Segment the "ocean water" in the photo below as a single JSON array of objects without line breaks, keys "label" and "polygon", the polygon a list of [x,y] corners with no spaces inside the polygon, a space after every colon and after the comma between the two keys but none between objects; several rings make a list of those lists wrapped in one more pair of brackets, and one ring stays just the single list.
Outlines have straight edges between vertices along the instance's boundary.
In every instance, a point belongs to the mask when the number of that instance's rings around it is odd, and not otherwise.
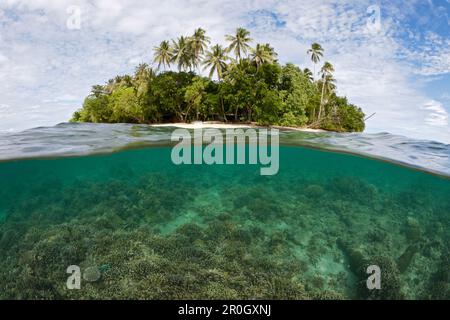
[{"label": "ocean water", "polygon": [[[123,125],[83,125],[65,124],[50,128],[40,128],[17,134],[0,136],[0,221],[0,299],[7,299],[386,299],[450,299],[449,285],[450,211],[449,146],[428,141],[414,141],[392,135],[281,133],[280,166],[278,175],[261,177],[258,165],[175,165],[171,162],[170,129]],[[367,290],[367,267],[371,265],[379,266],[381,273],[381,290]],[[67,289],[68,267],[75,265],[81,269],[80,289]]]}]

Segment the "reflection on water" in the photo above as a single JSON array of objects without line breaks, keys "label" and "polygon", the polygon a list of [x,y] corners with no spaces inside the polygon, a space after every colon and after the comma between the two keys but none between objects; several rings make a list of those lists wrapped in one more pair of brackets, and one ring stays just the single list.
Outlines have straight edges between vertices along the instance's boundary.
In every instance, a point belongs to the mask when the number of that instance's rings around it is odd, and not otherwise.
[{"label": "reflection on water", "polygon": [[[66,123],[51,127],[41,127],[14,134],[0,134],[0,161],[16,159],[45,157],[78,156],[112,152],[126,149],[150,146],[159,146],[171,144],[170,140],[174,127],[158,127],[146,125],[70,123]],[[397,162],[440,174],[450,176],[450,145],[436,142],[415,140],[386,133],[373,134],[357,133],[315,133],[291,131],[281,131],[280,143],[301,146],[309,146],[323,149],[355,153]]]}]

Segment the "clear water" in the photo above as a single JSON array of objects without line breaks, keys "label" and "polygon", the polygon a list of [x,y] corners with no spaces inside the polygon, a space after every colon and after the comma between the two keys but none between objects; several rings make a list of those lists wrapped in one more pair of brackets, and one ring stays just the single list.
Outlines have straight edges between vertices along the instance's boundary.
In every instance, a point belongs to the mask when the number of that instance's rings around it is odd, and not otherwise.
[{"label": "clear water", "polygon": [[[385,161],[326,150],[344,148],[356,153],[383,153],[376,146],[395,149],[395,144],[380,142],[383,138],[286,133],[280,152],[280,170],[277,176],[259,176],[259,166],[250,165],[196,166],[174,166],[170,160],[171,148],[166,146],[168,129],[130,128],[105,126],[65,127],[40,129],[41,135],[25,133],[0,140],[0,153],[5,160],[0,165],[0,298],[41,299],[107,299],[111,298],[162,299],[185,298],[212,299],[449,299],[450,181],[445,175],[447,146],[441,144],[435,151],[406,148],[391,160],[417,167],[429,163],[424,169],[441,174],[432,174]],[[369,291],[366,287],[366,267],[377,264],[381,269],[382,290]],[[83,274],[80,290],[68,290],[66,268],[71,265],[79,265]],[[363,143],[365,150],[354,146],[355,141],[369,141],[372,149]],[[153,147],[125,150],[137,142]],[[323,150],[304,147],[312,144],[329,147]],[[93,269],[98,270],[98,278],[89,274]],[[62,157],[71,154],[83,157]],[[121,152],[107,153],[118,148]]]}]

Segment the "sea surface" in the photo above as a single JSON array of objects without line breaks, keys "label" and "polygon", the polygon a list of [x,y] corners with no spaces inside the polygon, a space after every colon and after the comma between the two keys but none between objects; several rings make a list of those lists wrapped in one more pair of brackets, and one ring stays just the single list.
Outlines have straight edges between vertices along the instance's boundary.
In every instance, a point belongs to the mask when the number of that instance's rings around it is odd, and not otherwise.
[{"label": "sea surface", "polygon": [[[171,128],[118,124],[61,124],[54,127],[32,129],[19,133],[0,135],[0,299],[431,299],[449,299],[450,255],[450,146],[435,142],[414,140],[386,133],[366,134],[310,133],[291,131],[280,131],[280,162],[278,175],[260,176],[260,165],[175,165],[171,160]],[[367,283],[369,265],[380,268],[381,289],[368,290]]]}]

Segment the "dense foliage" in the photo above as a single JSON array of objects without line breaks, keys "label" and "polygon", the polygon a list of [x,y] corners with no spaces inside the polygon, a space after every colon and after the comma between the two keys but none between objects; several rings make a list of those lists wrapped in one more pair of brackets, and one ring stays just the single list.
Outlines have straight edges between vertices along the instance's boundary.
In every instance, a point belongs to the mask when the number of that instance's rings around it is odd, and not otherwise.
[{"label": "dense foliage", "polygon": [[[332,64],[325,62],[319,73],[319,79],[315,80],[315,74],[308,69],[302,69],[292,64],[280,65],[277,60],[277,54],[269,44],[257,44],[255,48],[248,46],[251,41],[248,30],[238,28],[234,36],[225,36],[230,43],[228,49],[216,44],[208,50],[209,39],[203,29],[197,29],[192,37],[181,37],[171,45],[168,41],[163,41],[159,46],[154,48],[154,64],[158,66],[154,69],[145,64],[140,64],[133,75],[118,76],[114,79],[109,80],[107,84],[94,86],[91,93],[86,99],[82,108],[74,113],[72,121],[87,122],[118,122],[141,123],[182,122],[214,120],[238,122],[254,122],[264,125],[278,125],[296,127],[310,127],[338,131],[364,131],[364,114],[361,109],[349,103],[346,98],[337,96]],[[318,63],[323,55],[323,48],[315,42],[308,51],[314,64]],[[209,77],[198,76],[201,64],[208,70]],[[170,65],[177,66],[177,71],[165,71]],[[164,71],[159,71],[162,65]]]}]

